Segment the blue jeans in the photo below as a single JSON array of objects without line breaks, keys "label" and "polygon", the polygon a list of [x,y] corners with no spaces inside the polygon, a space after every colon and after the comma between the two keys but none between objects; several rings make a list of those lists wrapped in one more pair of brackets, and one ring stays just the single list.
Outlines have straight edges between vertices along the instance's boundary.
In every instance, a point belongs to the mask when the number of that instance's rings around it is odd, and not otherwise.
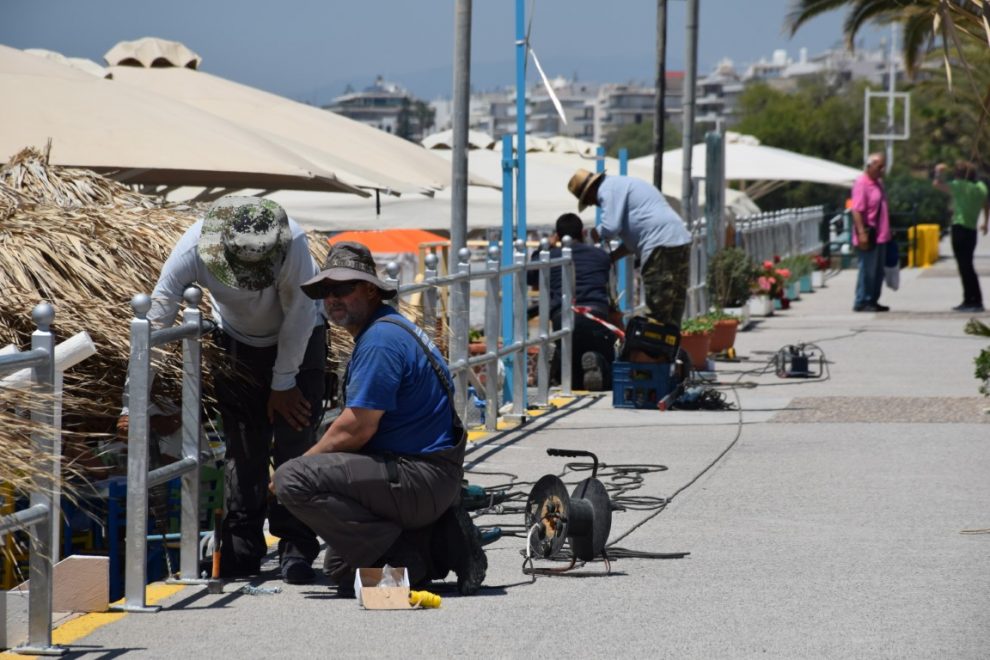
[{"label": "blue jeans", "polygon": [[884,277],[884,256],[886,252],[886,243],[874,244],[869,250],[857,249],[858,263],[859,268],[855,293],[854,307],[860,307],[878,304]]}]

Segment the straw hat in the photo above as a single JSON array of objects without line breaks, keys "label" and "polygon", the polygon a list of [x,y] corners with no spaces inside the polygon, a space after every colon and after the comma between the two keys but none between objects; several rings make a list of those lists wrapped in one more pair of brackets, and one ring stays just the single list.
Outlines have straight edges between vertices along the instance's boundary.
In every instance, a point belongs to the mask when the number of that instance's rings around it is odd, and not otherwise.
[{"label": "straw hat", "polygon": [[369,249],[360,243],[343,241],[332,245],[323,265],[321,272],[301,285],[303,291],[309,298],[320,299],[325,297],[326,284],[327,280],[336,282],[360,280],[371,283],[380,289],[384,299],[390,299],[396,296],[397,292],[395,285],[386,283],[377,277],[376,265]]},{"label": "straw hat", "polygon": [[570,179],[567,185],[568,189],[578,200],[578,211],[580,212],[590,205],[594,205],[597,201],[592,194],[595,189],[596,184],[602,180],[605,176],[605,172],[593,173],[584,169],[578,169]]}]

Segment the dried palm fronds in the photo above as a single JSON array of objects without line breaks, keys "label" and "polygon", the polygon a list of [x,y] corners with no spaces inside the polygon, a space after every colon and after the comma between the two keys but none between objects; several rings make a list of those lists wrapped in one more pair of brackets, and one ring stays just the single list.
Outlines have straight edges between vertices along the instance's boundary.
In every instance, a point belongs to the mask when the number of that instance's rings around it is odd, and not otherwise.
[{"label": "dried palm fronds", "polygon": [[150,209],[160,206],[154,198],[134,192],[122,184],[88,170],[68,168],[53,168],[48,163],[48,155],[33,148],[25,148],[13,157],[0,172],[0,184],[17,192],[24,201],[69,208],[92,206],[128,207]]},{"label": "dried palm fronds", "polygon": [[[0,170],[0,198],[13,200],[13,212],[0,217],[0,288],[5,294],[0,301],[0,346],[11,342],[24,349],[34,328],[30,315],[32,307],[43,300],[50,301],[57,311],[53,328],[60,341],[81,331],[87,331],[97,347],[97,353],[66,373],[66,391],[77,392],[84,408],[65,407],[69,419],[86,418],[79,430],[109,431],[119,409],[129,353],[129,323],[133,313],[128,302],[136,292],[151,292],[161,267],[179,236],[195,220],[193,211],[185,207],[166,208],[92,172],[49,166],[38,151],[24,150]],[[0,430],[0,443],[6,435],[6,428]]]}]

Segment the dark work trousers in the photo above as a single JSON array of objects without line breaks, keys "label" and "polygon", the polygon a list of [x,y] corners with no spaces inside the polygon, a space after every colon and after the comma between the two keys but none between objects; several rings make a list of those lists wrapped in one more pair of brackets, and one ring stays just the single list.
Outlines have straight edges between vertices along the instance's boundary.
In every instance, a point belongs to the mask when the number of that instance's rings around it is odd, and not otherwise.
[{"label": "dark work trousers", "polygon": [[653,250],[641,268],[641,273],[649,315],[658,322],[680,326],[686,303],[686,298],[690,274],[690,262],[691,244],[673,247],[658,247]]},{"label": "dark work trousers", "polygon": [[222,573],[226,576],[256,573],[267,550],[263,527],[267,512],[270,533],[280,538],[278,547],[280,558],[301,557],[310,562],[319,554],[319,543],[313,531],[276,502],[268,507],[269,465],[272,460],[276,468],[292,458],[298,457],[315,443],[315,432],[322,415],[325,385],[326,327],[321,325],[313,329],[295,383],[311,405],[312,417],[309,425],[298,432],[276,413],[274,425],[267,418],[267,407],[277,346],[260,348],[248,346],[219,331],[217,342],[225,352],[231,368],[214,370],[214,382],[226,443],[225,487],[226,491],[226,514],[223,527]]},{"label": "dark work trousers", "polygon": [[962,281],[963,291],[963,305],[970,306],[983,306],[982,294],[977,273],[974,266],[974,254],[977,242],[977,230],[965,228],[954,223],[951,227],[951,243],[959,274]]},{"label": "dark work trousers", "polygon": [[424,528],[435,522],[459,498],[465,442],[463,437],[456,447],[429,454],[412,456],[341,452],[302,457],[287,461],[275,473],[276,495],[279,501],[298,518],[310,526],[328,544],[326,565],[332,578],[343,581],[354,569],[375,566],[404,531]]},{"label": "dark work trousers", "polygon": [[[615,358],[616,336],[612,331],[595,321],[575,312],[574,317],[574,327],[572,335],[572,389],[585,389],[581,359],[586,351],[601,354],[605,361],[604,386],[606,390],[611,388],[611,380],[612,364]],[[559,384],[561,375],[561,343],[559,339],[555,345],[556,349],[551,362],[551,378]],[[558,309],[551,317],[553,331],[561,329],[561,315]],[[604,319],[605,315],[595,314]]]}]

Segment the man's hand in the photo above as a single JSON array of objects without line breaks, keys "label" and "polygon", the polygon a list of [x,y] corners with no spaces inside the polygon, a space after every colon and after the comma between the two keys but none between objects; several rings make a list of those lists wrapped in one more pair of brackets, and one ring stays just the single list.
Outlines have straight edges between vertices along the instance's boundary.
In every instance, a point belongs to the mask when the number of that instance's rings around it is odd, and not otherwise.
[{"label": "man's hand", "polygon": [[601,238],[597,228],[593,227],[589,231],[591,238],[592,242],[596,244],[600,242]]},{"label": "man's hand", "polygon": [[868,250],[872,247],[870,243],[868,229],[864,226],[856,229],[856,231],[858,242],[858,248],[862,250]]},{"label": "man's hand", "polygon": [[269,421],[275,423],[275,413],[280,414],[293,429],[300,430],[309,425],[311,417],[311,406],[297,386],[287,390],[272,390],[267,405],[267,413]]}]

